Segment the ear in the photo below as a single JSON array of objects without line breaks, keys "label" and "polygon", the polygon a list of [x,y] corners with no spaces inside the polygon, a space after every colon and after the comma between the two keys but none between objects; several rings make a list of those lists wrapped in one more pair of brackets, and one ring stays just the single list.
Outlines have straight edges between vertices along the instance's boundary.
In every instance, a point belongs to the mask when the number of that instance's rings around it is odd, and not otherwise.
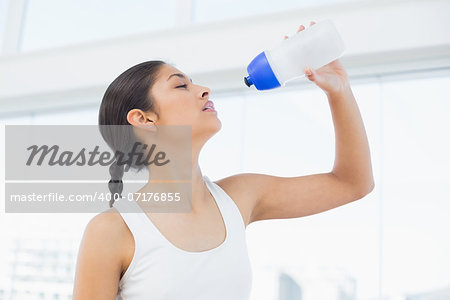
[{"label": "ear", "polygon": [[146,113],[139,109],[133,109],[128,112],[127,117],[127,121],[132,125],[141,129],[148,131],[156,132],[157,130],[156,123],[155,125],[154,119],[156,119],[156,115],[151,113]]}]

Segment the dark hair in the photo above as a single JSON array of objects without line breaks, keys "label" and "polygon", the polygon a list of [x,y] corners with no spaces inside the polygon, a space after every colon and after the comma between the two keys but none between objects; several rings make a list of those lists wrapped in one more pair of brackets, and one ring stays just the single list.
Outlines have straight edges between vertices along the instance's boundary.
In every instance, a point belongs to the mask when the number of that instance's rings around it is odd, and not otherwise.
[{"label": "dark hair", "polygon": [[[100,126],[103,125],[131,125],[127,120],[127,113],[133,109],[140,109],[145,112],[154,112],[158,117],[158,109],[151,95],[150,91],[155,81],[161,66],[168,64],[163,61],[156,60],[154,61],[147,61],[136,65],[128,69],[118,76],[107,88],[104,95],[100,106],[98,119],[100,132],[107,143],[115,153],[115,162],[110,165],[109,172],[111,176],[108,186],[112,196],[108,206],[112,207],[116,197],[122,197],[123,184],[122,180],[124,172],[124,164],[120,163],[117,155],[117,151],[127,154],[127,148],[134,144],[137,139],[132,131],[122,132],[124,130],[131,130],[131,126]],[[128,165],[133,169],[141,170],[143,166],[137,166],[132,163]]]}]

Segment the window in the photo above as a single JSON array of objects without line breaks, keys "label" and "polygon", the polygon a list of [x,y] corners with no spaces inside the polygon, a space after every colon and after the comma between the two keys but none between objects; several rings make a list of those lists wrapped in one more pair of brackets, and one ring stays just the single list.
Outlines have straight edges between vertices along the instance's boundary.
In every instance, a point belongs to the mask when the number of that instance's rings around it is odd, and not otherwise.
[{"label": "window", "polygon": [[252,16],[260,14],[279,12],[294,9],[304,8],[326,4],[348,2],[352,0],[310,0],[306,1],[290,0],[273,1],[267,0],[248,0],[244,1],[232,0],[193,0],[193,22],[197,23],[201,23],[246,16]]},{"label": "window", "polygon": [[20,50],[24,52],[88,42],[158,30],[170,27],[175,24],[175,0],[160,1],[150,0],[121,1],[117,0],[97,0],[93,1],[85,0],[30,0],[26,9],[22,46]]},{"label": "window", "polygon": [[7,17],[8,5],[8,0],[0,0],[0,51],[3,47],[3,41],[5,32],[5,25]]},{"label": "window", "polygon": [[[301,294],[303,299],[382,299],[402,299],[420,294],[444,293],[450,287],[450,241],[447,237],[450,226],[450,179],[448,175],[450,146],[449,132],[450,126],[450,93],[447,88],[450,84],[450,76],[432,77],[398,80],[380,76],[371,82],[353,82],[352,87],[364,121],[370,144],[376,187],[374,191],[363,199],[319,214],[296,219],[269,220],[256,222],[247,228],[247,240],[253,271],[252,299],[290,299]],[[244,172],[255,172],[286,176],[295,176],[330,171],[334,158],[334,136],[331,114],[325,94],[316,87],[301,90],[281,89],[266,93],[228,94],[216,95],[213,100],[223,127],[205,146],[200,157],[201,170],[213,180]],[[35,253],[45,256],[58,250],[60,259],[48,260],[59,264],[55,271],[42,265],[47,275],[66,280],[58,284],[64,292],[59,297],[70,297],[72,279],[68,279],[67,274],[72,273],[81,236],[91,214],[8,214],[0,217],[0,227],[10,231],[0,230],[0,236],[8,247],[0,247],[0,270],[6,270],[3,277],[10,278],[11,271],[8,267],[37,259]],[[1,121],[7,124],[95,124],[98,108],[83,110]],[[0,296],[25,295],[29,283],[0,280]],[[33,290],[34,296],[56,290],[54,281],[39,284],[40,290]],[[57,240],[66,235],[68,240],[58,243],[49,239]],[[39,272],[29,268],[22,272]]]}]

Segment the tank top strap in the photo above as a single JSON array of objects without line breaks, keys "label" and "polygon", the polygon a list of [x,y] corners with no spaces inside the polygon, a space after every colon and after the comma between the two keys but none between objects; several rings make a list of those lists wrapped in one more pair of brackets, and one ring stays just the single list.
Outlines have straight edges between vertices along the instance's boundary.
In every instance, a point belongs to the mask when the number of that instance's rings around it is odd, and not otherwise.
[{"label": "tank top strap", "polygon": [[160,245],[160,241],[156,235],[149,234],[148,229],[148,224],[149,220],[144,211],[134,200],[130,201],[124,198],[118,200],[114,202],[114,206],[120,214],[122,218],[128,227],[132,234],[135,242],[135,256],[139,256],[143,252],[147,251],[149,247],[154,247]]},{"label": "tank top strap", "polygon": [[241,236],[245,235],[245,225],[242,216],[238,207],[234,201],[219,185],[212,181],[208,176],[204,175],[203,177],[208,187],[215,199],[222,213],[225,222],[227,222],[228,227],[233,231],[233,235]]},{"label": "tank top strap", "polygon": [[142,217],[144,213],[135,205],[134,201],[129,201],[126,199],[120,199],[114,202],[114,206],[121,215],[126,224],[134,236],[135,232],[137,234],[141,232],[143,221]]},{"label": "tank top strap", "polygon": [[115,202],[114,205],[119,212],[132,233],[136,241],[137,240],[145,240],[145,244],[149,244],[159,242],[158,238],[148,232],[148,227],[149,219],[144,210],[133,200],[130,201],[124,198]]}]

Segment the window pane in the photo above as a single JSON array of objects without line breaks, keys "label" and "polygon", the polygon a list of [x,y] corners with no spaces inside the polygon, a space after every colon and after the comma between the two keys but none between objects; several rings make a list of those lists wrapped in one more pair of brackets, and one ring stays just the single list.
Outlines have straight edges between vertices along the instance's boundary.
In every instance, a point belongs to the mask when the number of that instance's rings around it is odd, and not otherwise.
[{"label": "window pane", "polygon": [[450,93],[448,89],[450,77],[383,83],[384,146],[383,151],[383,252],[383,294],[390,296],[395,295],[411,295],[411,299],[415,299],[414,295],[426,293],[421,299],[448,299],[449,295],[435,298],[430,295],[436,290],[450,287],[450,241],[449,237],[450,219],[450,176],[448,172],[450,168]]},{"label": "window pane", "polygon": [[[3,210],[0,214],[0,240],[2,241],[0,249],[0,299],[72,299],[73,283],[76,264],[76,259],[82,236],[88,222],[96,214],[88,213],[5,213]],[[75,110],[61,111],[43,114],[27,115],[11,118],[0,118],[0,130],[4,132],[4,125],[61,124],[97,124],[98,107]],[[1,136],[1,146],[4,147],[5,136]]]},{"label": "window pane", "polygon": [[135,0],[131,1],[109,0],[30,0],[26,12],[23,41],[21,51],[29,51],[68,45],[145,32],[152,31],[173,26],[175,22],[175,0],[160,1],[152,0]]},{"label": "window pane", "polygon": [[[319,214],[300,218],[261,221],[251,224],[247,229],[249,250],[254,269],[254,282],[251,299],[300,299],[300,298],[280,298],[281,296],[302,294],[301,299],[375,299],[378,295],[379,281],[379,221],[379,194],[375,191],[363,199]],[[331,171],[333,166],[335,146],[332,118],[327,98],[323,91],[315,86],[310,89],[298,91],[279,91],[271,93],[257,94],[244,100],[247,113],[245,120],[244,171],[284,176],[298,176]],[[375,84],[359,84],[352,87],[365,123],[371,149],[375,176],[378,175],[380,123],[379,86]]]},{"label": "window pane", "polygon": [[233,18],[267,13],[284,11],[292,9],[295,9],[334,3],[339,2],[347,2],[350,0],[308,0],[304,1],[292,0],[281,0],[277,1],[263,0],[248,0],[244,1],[234,0],[193,0],[193,22],[207,22]]},{"label": "window pane", "polygon": [[0,0],[0,54],[3,47],[4,33],[7,18],[8,4],[9,0]]},{"label": "window pane", "polygon": [[205,145],[200,155],[199,162],[203,173],[211,179],[218,179],[238,173],[242,172],[243,163],[242,158],[242,152],[244,144],[244,123],[245,113],[243,109],[245,98],[239,95],[234,96],[214,97],[213,101],[217,112],[217,116],[222,123],[222,127]]}]

